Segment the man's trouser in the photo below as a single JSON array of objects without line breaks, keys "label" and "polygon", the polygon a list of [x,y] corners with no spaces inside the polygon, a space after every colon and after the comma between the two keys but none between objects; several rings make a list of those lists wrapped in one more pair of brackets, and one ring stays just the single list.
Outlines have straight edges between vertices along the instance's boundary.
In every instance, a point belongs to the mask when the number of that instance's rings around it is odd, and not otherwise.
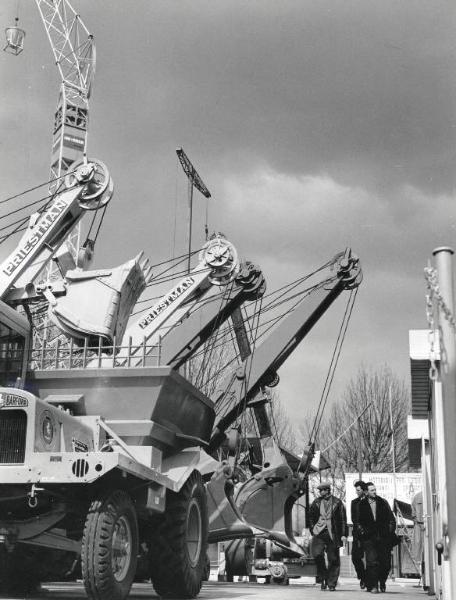
[{"label": "man's trouser", "polygon": [[[336,586],[338,580],[340,569],[340,565],[339,546],[334,543],[329,535],[328,531],[326,529],[317,535],[313,536],[311,541],[310,548],[312,556],[315,559],[317,568],[317,577],[321,579],[322,582],[326,580],[328,587]],[[328,565],[326,567],[325,554],[326,553]]]},{"label": "man's trouser", "polygon": [[360,581],[365,581],[365,567],[363,559],[364,559],[364,550],[363,543],[354,534],[353,539],[351,557],[352,563],[356,571],[357,577]]},{"label": "man's trouser", "polygon": [[370,538],[364,542],[364,548],[366,556],[366,586],[368,590],[386,583],[391,566],[391,547],[389,539],[379,538]]}]

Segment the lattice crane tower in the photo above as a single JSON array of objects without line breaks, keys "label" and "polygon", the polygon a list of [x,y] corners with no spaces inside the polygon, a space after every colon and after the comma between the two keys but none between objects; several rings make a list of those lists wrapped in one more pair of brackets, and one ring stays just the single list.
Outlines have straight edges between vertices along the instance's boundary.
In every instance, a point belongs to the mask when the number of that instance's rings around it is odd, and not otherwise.
[{"label": "lattice crane tower", "polygon": [[[96,56],[94,39],[84,24],[80,16],[74,9],[68,0],[35,0],[50,43],[61,79],[60,93],[54,123],[51,158],[49,190],[51,194],[55,192],[62,181],[61,177],[86,155],[88,115],[88,103],[95,71]],[[80,238],[80,226],[68,238],[67,244],[73,257],[77,260]],[[52,275],[48,272],[48,278]]]}]

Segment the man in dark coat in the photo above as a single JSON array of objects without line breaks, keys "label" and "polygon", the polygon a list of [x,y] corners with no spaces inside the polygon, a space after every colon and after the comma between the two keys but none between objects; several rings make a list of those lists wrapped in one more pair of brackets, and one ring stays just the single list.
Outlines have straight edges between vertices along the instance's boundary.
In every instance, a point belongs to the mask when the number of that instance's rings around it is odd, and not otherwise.
[{"label": "man in dark coat", "polygon": [[357,497],[351,502],[351,518],[353,525],[353,540],[351,556],[352,562],[358,578],[360,582],[360,588],[363,589],[366,587],[365,582],[365,578],[364,551],[363,543],[359,538],[358,532],[359,518],[359,504],[365,496],[367,492],[367,484],[360,480],[354,483],[354,485]]},{"label": "man in dark coat", "polygon": [[[311,546],[311,552],[316,561],[317,569],[317,576],[321,582],[321,589],[335,591],[340,571],[340,562],[339,549],[346,541],[348,533],[345,508],[341,500],[331,494],[331,487],[329,483],[323,483],[318,486],[321,495],[309,507],[309,528],[312,535]],[[327,567],[325,560],[325,552],[328,563]]]},{"label": "man in dark coat", "polygon": [[392,535],[394,534],[396,525],[395,518],[387,500],[377,495],[374,483],[367,482],[367,496],[359,503],[358,524],[358,534],[363,543],[366,556],[366,590],[376,593],[386,591],[386,582],[391,566]]}]

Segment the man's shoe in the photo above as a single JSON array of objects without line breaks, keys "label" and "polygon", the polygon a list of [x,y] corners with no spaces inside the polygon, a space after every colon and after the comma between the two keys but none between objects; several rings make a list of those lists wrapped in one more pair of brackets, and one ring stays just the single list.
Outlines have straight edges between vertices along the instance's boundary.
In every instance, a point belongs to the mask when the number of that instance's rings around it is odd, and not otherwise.
[{"label": "man's shoe", "polygon": [[364,581],[362,580],[360,580],[360,587],[361,589],[365,589],[366,587],[366,585]]},{"label": "man's shoe", "polygon": [[371,589],[371,593],[375,594],[379,593],[379,592],[378,588],[375,587]]},{"label": "man's shoe", "polygon": [[335,591],[336,587],[335,589],[335,586],[329,586],[329,591]]},{"label": "man's shoe", "polygon": [[324,579],[321,584],[321,590],[324,591],[327,589],[327,583]]},{"label": "man's shoe", "polygon": [[384,583],[380,583],[380,592],[386,592],[386,584]]}]

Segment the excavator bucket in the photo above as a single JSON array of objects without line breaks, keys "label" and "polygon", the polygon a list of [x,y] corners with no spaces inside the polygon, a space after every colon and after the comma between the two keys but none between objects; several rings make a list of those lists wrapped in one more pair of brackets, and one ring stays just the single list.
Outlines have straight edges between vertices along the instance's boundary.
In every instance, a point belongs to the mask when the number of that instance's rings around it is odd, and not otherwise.
[{"label": "excavator bucket", "polygon": [[78,269],[67,271],[66,280],[67,294],[57,298],[49,305],[49,313],[52,320],[62,331],[77,342],[83,343],[86,338],[90,344],[97,345],[100,337],[103,341],[103,346],[108,350],[113,344],[115,339],[121,341],[133,307],[146,286],[147,275],[144,271],[144,266],[140,265],[141,254],[134,259],[122,265],[112,269],[89,271],[83,271]]}]

